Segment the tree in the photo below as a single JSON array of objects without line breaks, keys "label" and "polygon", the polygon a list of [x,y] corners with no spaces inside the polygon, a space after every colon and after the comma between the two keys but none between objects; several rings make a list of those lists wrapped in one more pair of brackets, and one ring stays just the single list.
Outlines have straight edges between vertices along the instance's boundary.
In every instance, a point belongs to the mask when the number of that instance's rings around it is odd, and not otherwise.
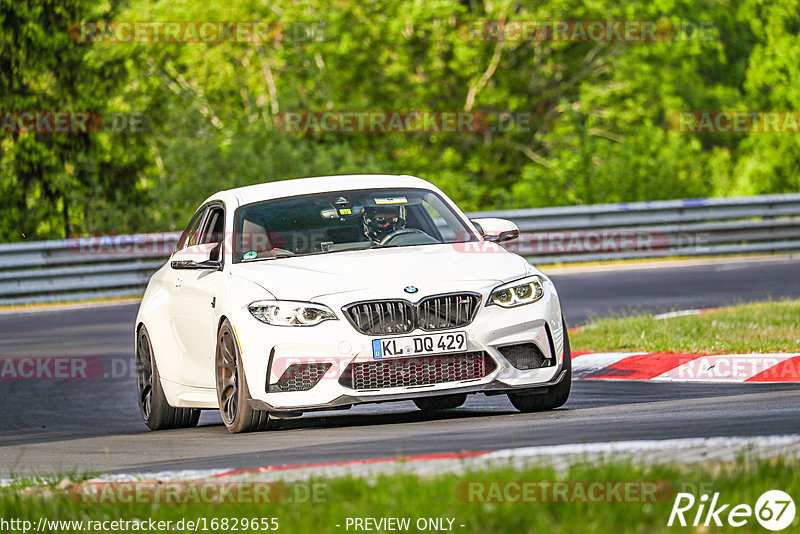
[{"label": "tree", "polygon": [[[0,240],[62,237],[83,229],[85,216],[102,203],[119,196],[128,198],[136,189],[137,172],[144,154],[139,140],[131,143],[128,132],[118,134],[99,129],[101,117],[108,118],[109,105],[127,79],[126,55],[119,50],[106,54],[71,39],[70,27],[78,21],[112,18],[115,10],[103,11],[87,0],[17,2],[13,0],[0,0],[0,104],[6,127],[0,134]],[[57,113],[67,117],[69,132],[54,132]],[[22,112],[28,112],[42,122],[24,122]]]}]

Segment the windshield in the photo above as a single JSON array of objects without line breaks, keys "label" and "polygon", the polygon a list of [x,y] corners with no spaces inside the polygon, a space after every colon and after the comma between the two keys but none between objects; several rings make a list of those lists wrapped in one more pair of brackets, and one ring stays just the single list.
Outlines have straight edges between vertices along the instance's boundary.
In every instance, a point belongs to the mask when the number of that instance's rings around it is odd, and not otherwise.
[{"label": "windshield", "polygon": [[234,262],[244,262],[275,258],[373,248],[410,246],[474,241],[478,239],[457,214],[436,194],[428,190],[412,189],[371,189],[319,193],[254,203],[240,207],[235,216]]}]

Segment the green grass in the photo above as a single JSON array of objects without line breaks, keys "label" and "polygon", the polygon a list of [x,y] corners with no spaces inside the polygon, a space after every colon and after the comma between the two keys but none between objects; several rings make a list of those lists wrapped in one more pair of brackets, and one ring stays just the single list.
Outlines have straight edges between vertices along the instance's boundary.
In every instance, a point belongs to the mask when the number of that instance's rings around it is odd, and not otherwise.
[{"label": "green grass", "polygon": [[695,315],[663,319],[656,319],[649,315],[597,319],[584,328],[570,334],[571,347],[576,351],[622,351],[681,352],[705,354],[732,353],[800,352],[800,300],[783,300],[739,305]]},{"label": "green grass", "polygon": [[[0,488],[0,517],[28,520],[36,523],[39,518],[83,520],[141,519],[168,520],[207,518],[277,518],[281,532],[347,532],[344,527],[347,517],[410,517],[413,525],[419,517],[454,518],[454,532],[482,532],[538,533],[567,532],[586,534],[706,531],[699,529],[666,526],[676,492],[689,491],[699,497],[698,487],[707,492],[720,492],[722,502],[754,505],[759,495],[767,490],[780,489],[796,497],[800,496],[800,461],[791,459],[751,461],[742,458],[736,464],[674,465],[641,466],[628,463],[579,463],[562,473],[548,467],[532,467],[523,469],[499,468],[458,475],[445,475],[429,478],[401,474],[370,479],[339,479],[315,482],[327,486],[323,498],[311,503],[197,505],[193,504],[84,504],[64,491],[48,489],[46,495],[17,488]],[[583,502],[538,503],[534,502],[467,502],[463,493],[456,493],[460,483],[487,480],[527,482],[558,481],[637,481],[667,483],[668,491],[656,502],[589,503]],[[753,518],[737,532],[764,532]],[[800,524],[798,517],[787,532],[796,530]],[[725,528],[712,528],[709,532],[725,532]]]},{"label": "green grass", "polygon": [[99,473],[89,472],[67,471],[60,474],[32,474],[11,476],[10,488],[21,489],[31,487],[51,488],[55,487],[66,479],[73,483],[83,482],[99,475]]}]

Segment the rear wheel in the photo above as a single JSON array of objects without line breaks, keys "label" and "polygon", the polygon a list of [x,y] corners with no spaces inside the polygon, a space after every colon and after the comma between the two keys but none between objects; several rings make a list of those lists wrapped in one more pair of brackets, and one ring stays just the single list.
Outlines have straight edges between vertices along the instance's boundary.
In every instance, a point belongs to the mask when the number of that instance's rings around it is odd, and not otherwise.
[{"label": "rear wheel", "polygon": [[146,327],[142,326],[137,334],[136,353],[137,397],[140,413],[146,425],[152,430],[158,430],[178,428],[193,427],[197,425],[201,410],[189,408],[175,408],[169,405],[163,392],[151,342]]},{"label": "rear wheel", "polygon": [[567,371],[563,379],[557,384],[548,388],[546,392],[542,393],[526,394],[518,394],[510,393],[508,397],[514,407],[521,412],[530,412],[550,410],[557,408],[565,404],[569,396],[571,388],[571,352],[567,330],[565,324],[561,323],[564,333],[564,359],[563,370]]},{"label": "rear wheel", "polygon": [[216,386],[221,416],[228,430],[233,433],[240,433],[265,430],[276,426],[277,420],[271,418],[269,412],[254,409],[247,403],[250,396],[241,361],[241,355],[232,326],[227,319],[223,323],[218,334],[216,354]]},{"label": "rear wheel", "polygon": [[456,394],[452,395],[433,397],[428,397],[413,399],[413,401],[420,410],[427,411],[444,410],[457,408],[465,403],[467,396],[466,394]]}]

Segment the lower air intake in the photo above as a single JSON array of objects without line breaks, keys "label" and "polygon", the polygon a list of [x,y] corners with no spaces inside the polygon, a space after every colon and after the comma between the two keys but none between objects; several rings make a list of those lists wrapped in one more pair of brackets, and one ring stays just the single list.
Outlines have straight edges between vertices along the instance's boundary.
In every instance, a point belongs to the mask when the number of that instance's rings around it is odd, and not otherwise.
[{"label": "lower air intake", "polygon": [[499,352],[505,357],[512,366],[519,370],[527,370],[553,366],[555,362],[553,360],[546,358],[537,345],[533,343],[525,343],[521,344],[509,345],[498,348]]},{"label": "lower air intake", "polygon": [[327,370],[331,367],[332,363],[300,363],[290,365],[276,383],[269,385],[268,393],[281,392],[304,391],[311,390],[320,380]]},{"label": "lower air intake", "polygon": [[483,378],[496,369],[496,363],[484,352],[461,353],[405,358],[386,359],[373,361],[351,363],[344,371],[339,380],[340,384],[351,389],[366,390],[427,385]]}]

